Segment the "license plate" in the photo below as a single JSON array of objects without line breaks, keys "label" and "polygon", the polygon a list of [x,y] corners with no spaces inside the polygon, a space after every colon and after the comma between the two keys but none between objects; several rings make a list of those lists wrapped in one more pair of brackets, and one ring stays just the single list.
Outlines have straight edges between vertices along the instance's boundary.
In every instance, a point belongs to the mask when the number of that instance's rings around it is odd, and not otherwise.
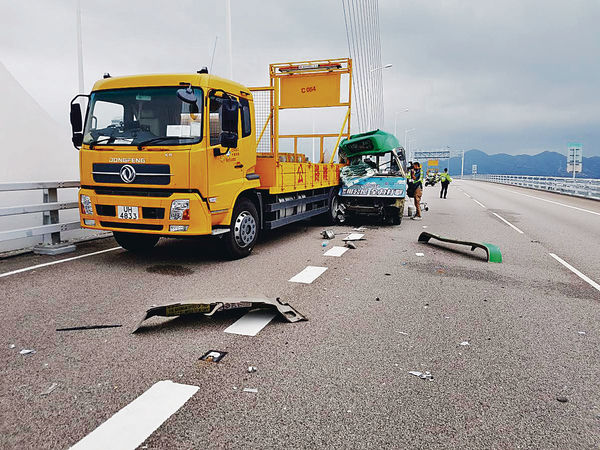
[{"label": "license plate", "polygon": [[138,208],[137,206],[119,206],[117,207],[118,211],[118,218],[123,219],[131,220],[135,220],[139,219]]}]

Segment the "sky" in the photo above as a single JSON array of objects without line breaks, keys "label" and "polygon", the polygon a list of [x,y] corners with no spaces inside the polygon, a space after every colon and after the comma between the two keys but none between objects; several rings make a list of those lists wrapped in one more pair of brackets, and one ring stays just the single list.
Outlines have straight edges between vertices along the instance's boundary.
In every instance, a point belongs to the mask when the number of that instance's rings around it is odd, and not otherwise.
[{"label": "sky", "polygon": [[[600,156],[600,38],[597,28],[600,18],[599,0],[503,0],[413,0],[409,1],[379,0],[382,63],[393,66],[383,71],[385,130],[397,133],[402,143],[408,128],[413,149],[483,150],[488,153],[533,154],[548,150],[565,153],[568,142],[582,142],[584,156]],[[106,71],[115,76],[145,73],[194,72],[205,65],[216,75],[229,76],[225,22],[225,1],[214,1],[82,0],[83,56],[86,92]],[[71,146],[67,104],[78,91],[76,33],[76,0],[0,0],[0,61],[56,123],[67,146]],[[248,86],[267,85],[269,63],[350,56],[341,1],[231,0],[233,79]],[[334,114],[317,116],[316,131],[340,118]],[[314,118],[303,117],[296,122],[301,131],[309,132]],[[215,38],[217,42],[214,63],[210,65]]]}]

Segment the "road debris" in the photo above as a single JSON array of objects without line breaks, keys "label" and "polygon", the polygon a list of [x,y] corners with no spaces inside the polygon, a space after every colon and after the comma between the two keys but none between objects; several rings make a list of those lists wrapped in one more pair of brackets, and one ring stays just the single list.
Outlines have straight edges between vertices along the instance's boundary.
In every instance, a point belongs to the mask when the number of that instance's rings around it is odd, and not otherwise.
[{"label": "road debris", "polygon": [[375,298],[376,301],[380,301],[380,298],[378,297]]},{"label": "road debris", "polygon": [[424,255],[424,253],[418,252],[414,254],[419,257],[423,257]]},{"label": "road debris", "polygon": [[257,367],[253,366],[248,366],[247,371],[249,373],[253,373],[257,372]]},{"label": "road debris", "polygon": [[110,324],[108,325],[98,325],[80,326],[64,328],[59,328],[55,330],[57,331],[68,331],[87,330],[98,329],[122,327],[122,325],[120,324]]},{"label": "road debris", "polygon": [[34,354],[37,352],[35,350],[29,349],[23,349],[19,352],[21,355]]},{"label": "road debris", "polygon": [[486,253],[488,262],[502,263],[502,255],[500,249],[495,245],[483,242],[484,243],[454,239],[445,237],[424,231],[419,235],[418,242],[424,243],[428,243],[431,238],[449,243],[466,245],[471,247],[471,251],[473,251],[477,248],[483,249]]},{"label": "road debris", "polygon": [[398,333],[402,335],[408,336],[408,333],[400,331]]},{"label": "road debris", "polygon": [[559,396],[555,398],[557,399],[556,400],[560,402],[564,403],[568,402],[568,398],[563,396]]},{"label": "road debris", "polygon": [[461,346],[470,346],[470,343],[468,341],[464,341],[459,344]]},{"label": "road debris", "polygon": [[424,372],[416,371],[409,371],[408,373],[410,374],[418,377],[425,380],[433,381],[433,377],[431,373],[427,371],[423,373]]},{"label": "road debris", "polygon": [[351,249],[355,249],[357,248],[355,244],[353,242],[349,241],[347,242],[346,243],[346,247],[350,248]]},{"label": "road debris", "polygon": [[336,246],[334,246],[326,252],[325,251],[324,256],[339,257],[340,257],[349,249],[345,247]]},{"label": "road debris", "polygon": [[254,388],[245,388],[244,387],[243,392],[254,393],[258,393],[258,389]]},{"label": "road debris", "polygon": [[358,233],[352,233],[342,240],[347,241],[365,240],[364,239],[364,234]]},{"label": "road debris", "polygon": [[334,238],[335,236],[335,235],[334,231],[330,230],[323,230],[321,233],[321,234],[325,239],[329,239],[330,240]]},{"label": "road debris", "polygon": [[199,300],[193,300],[183,303],[175,303],[153,307],[148,309],[132,333],[138,331],[144,321],[154,316],[167,317],[172,317],[193,314],[202,314],[209,317],[213,316],[216,312],[223,312],[236,309],[251,309],[255,308],[272,310],[279,313],[280,316],[290,323],[292,323],[308,319],[287,303],[282,301],[278,298],[257,297],[257,298],[248,297],[248,298],[215,299]]},{"label": "road debris", "polygon": [[12,349],[13,349],[17,346],[14,344],[10,344],[9,348]]},{"label": "road debris", "polygon": [[212,362],[217,363],[221,361],[228,352],[219,351],[215,350],[210,350],[207,352],[199,358],[199,360],[208,362]]},{"label": "road debris", "polygon": [[323,246],[321,247],[325,247],[329,244],[327,243],[329,242],[323,241],[321,245]]},{"label": "road debris", "polygon": [[587,333],[584,331],[578,331],[578,334],[580,335],[584,335]]},{"label": "road debris", "polygon": [[385,276],[391,276],[391,273],[384,273]]},{"label": "road debris", "polygon": [[58,385],[57,383],[52,383],[47,389],[40,393],[41,396],[46,396],[50,394],[53,390],[55,390]]},{"label": "road debris", "polygon": [[363,232],[367,230],[367,228],[363,226],[359,226],[361,227],[353,228],[352,231],[360,232]]}]

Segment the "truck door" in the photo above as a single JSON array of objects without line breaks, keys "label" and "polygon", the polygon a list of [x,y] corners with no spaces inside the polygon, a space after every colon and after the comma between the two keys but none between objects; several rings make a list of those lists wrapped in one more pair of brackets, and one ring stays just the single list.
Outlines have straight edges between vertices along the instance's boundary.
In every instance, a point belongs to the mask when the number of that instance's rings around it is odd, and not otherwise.
[{"label": "truck door", "polygon": [[[209,204],[212,213],[233,208],[234,197],[241,187],[244,181],[244,166],[240,159],[240,142],[238,138],[238,147],[229,149],[221,147],[220,136],[222,129],[222,99],[219,94],[211,93],[209,97],[208,132],[208,169],[209,191]],[[238,111],[238,136],[241,137],[241,129]]]}]

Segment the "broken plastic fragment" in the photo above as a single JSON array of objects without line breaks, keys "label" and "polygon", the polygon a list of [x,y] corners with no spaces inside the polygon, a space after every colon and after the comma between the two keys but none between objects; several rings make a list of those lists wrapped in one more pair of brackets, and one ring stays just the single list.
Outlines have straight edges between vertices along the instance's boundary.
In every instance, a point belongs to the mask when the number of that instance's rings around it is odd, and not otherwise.
[{"label": "broken plastic fragment", "polygon": [[423,253],[418,252],[414,254],[419,257],[423,257],[424,255],[424,253]]},{"label": "broken plastic fragment", "polygon": [[34,354],[36,353],[36,351],[31,349],[22,349],[20,352],[21,355]]},{"label": "broken plastic fragment", "polygon": [[57,383],[52,383],[47,389],[40,393],[40,395],[45,396],[50,394],[58,385]]},{"label": "broken plastic fragment", "polygon": [[430,381],[433,381],[433,377],[431,373],[427,371],[428,372],[411,371],[407,372],[412,375],[416,376],[422,379],[426,379]]},{"label": "broken plastic fragment", "polygon": [[12,349],[13,349],[17,346],[14,344],[10,344],[9,348]]},{"label": "broken plastic fragment", "polygon": [[203,361],[212,362],[216,363],[220,362],[227,353],[228,352],[224,352],[215,350],[210,350],[200,357],[199,359]]},{"label": "broken plastic fragment", "polygon": [[335,237],[335,233],[331,230],[325,230],[321,232],[321,235],[326,239],[332,239]]},{"label": "broken plastic fragment", "polygon": [[145,320],[154,316],[167,317],[179,316],[189,314],[202,314],[209,317],[218,312],[226,311],[236,309],[249,309],[254,308],[269,309],[279,313],[281,317],[291,323],[301,321],[307,319],[301,314],[287,303],[281,301],[280,298],[271,298],[261,297],[253,298],[250,297],[246,298],[217,299],[207,300],[200,300],[188,301],[184,303],[176,303],[158,306],[148,309],[132,333],[136,332]]},{"label": "broken plastic fragment", "polygon": [[321,245],[323,246],[321,247],[325,247],[329,244],[327,243],[329,242],[323,241]]},{"label": "broken plastic fragment", "polygon": [[462,342],[458,345],[465,346],[470,346],[470,343],[468,341],[464,341]]},{"label": "broken plastic fragment", "polygon": [[348,241],[347,243],[346,241],[346,247],[350,248],[351,249],[355,249],[357,248],[355,244],[352,242]]},{"label": "broken plastic fragment", "polygon": [[253,373],[257,371],[257,367],[253,366],[249,366],[247,370],[248,373]]},{"label": "broken plastic fragment", "polygon": [[580,335],[584,335],[587,333],[584,331],[578,331],[578,334]]},{"label": "broken plastic fragment", "polygon": [[258,393],[258,389],[254,388],[245,388],[244,387],[243,392],[254,393]]}]

